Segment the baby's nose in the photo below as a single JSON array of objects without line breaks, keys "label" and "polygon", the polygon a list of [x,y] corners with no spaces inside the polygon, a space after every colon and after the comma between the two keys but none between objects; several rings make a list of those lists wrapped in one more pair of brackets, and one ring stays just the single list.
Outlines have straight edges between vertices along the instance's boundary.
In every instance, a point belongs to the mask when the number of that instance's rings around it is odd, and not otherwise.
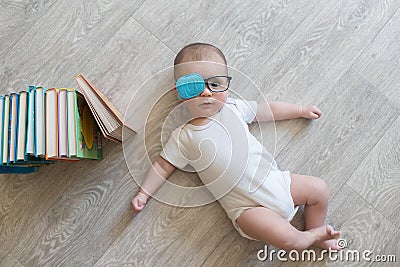
[{"label": "baby's nose", "polygon": [[200,95],[201,96],[211,96],[212,94],[212,93],[206,85],[203,91]]}]

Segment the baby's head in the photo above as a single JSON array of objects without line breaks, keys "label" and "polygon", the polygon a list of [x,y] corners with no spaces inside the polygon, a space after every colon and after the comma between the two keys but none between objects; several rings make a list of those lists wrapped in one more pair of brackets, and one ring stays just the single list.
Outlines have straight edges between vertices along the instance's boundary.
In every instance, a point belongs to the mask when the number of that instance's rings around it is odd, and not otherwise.
[{"label": "baby's head", "polygon": [[176,56],[174,62],[174,67],[175,80],[182,76],[185,71],[185,65],[178,66],[183,63],[202,61],[213,62],[225,65],[225,76],[227,73],[227,67],[226,69],[227,62],[225,57],[222,51],[218,48],[213,45],[205,43],[194,43],[187,45],[180,50]]},{"label": "baby's head", "polygon": [[174,63],[174,74],[176,82],[176,87],[179,99],[185,102],[186,105],[194,116],[208,117],[213,115],[219,111],[226,101],[228,94],[228,89],[231,78],[228,75],[228,71],[226,59],[221,50],[211,44],[201,43],[194,43],[186,46],[177,54]]}]

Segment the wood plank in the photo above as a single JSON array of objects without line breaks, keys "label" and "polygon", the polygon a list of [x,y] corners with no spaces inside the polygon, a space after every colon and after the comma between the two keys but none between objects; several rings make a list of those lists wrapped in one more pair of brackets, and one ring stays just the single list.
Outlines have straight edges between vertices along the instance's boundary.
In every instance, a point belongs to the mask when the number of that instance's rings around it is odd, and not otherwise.
[{"label": "wood plank", "polygon": [[77,87],[73,77],[82,71],[82,66],[87,65],[90,60],[110,39],[133,13],[143,1],[117,0],[119,1],[58,1],[50,7],[46,16],[39,17],[33,26],[2,59],[0,67],[0,79],[2,83],[2,87],[8,91],[19,90],[33,84],[48,87]]},{"label": "wood plank", "polygon": [[[156,266],[161,266],[170,265],[167,263],[179,262],[184,263],[201,261],[218,245],[221,238],[233,227],[229,227],[230,222],[222,209],[217,203],[197,208],[184,208],[168,206],[153,199],[126,229],[97,263],[95,266],[115,265]],[[212,235],[204,233],[211,231]]]},{"label": "wood plank", "polygon": [[400,237],[399,239],[400,234],[400,230],[397,226],[397,232],[393,232],[393,237],[389,243],[383,248],[377,252],[381,255],[392,256],[394,255],[395,259],[387,260],[384,265],[393,266],[397,266],[400,258],[400,252],[399,254],[400,248]]},{"label": "wood plank", "polygon": [[[175,266],[179,265],[184,266],[199,266],[203,264],[204,260],[218,248],[226,237],[227,236],[231,236],[240,243],[243,241],[241,236],[234,229],[231,222],[222,208],[217,202],[202,207],[190,208],[190,215],[193,219],[181,224],[176,221],[176,227],[179,227],[183,233],[187,233],[183,238],[179,238],[170,246],[165,248],[163,254],[164,256],[157,261],[155,265],[162,266]],[[176,255],[176,251],[180,251],[178,255]],[[176,256],[170,256],[175,254]]]},{"label": "wood plank", "polygon": [[[172,71],[173,53],[158,40],[132,18],[130,18],[118,32],[113,37],[91,60],[81,67],[81,71],[100,89],[121,112],[126,117],[127,123],[131,125],[137,130],[143,130],[149,110],[159,96],[156,90],[163,92],[159,84],[150,90],[147,86],[142,86],[146,81],[159,72],[169,68],[166,72],[169,76],[166,80],[170,81],[173,80]],[[172,89],[174,85],[170,85],[167,89]]]},{"label": "wood plank", "polygon": [[[46,213],[40,213],[40,217],[35,217],[21,231],[19,241],[11,252],[22,263],[27,266],[60,265],[78,265],[90,266],[96,262],[123,230],[132,218],[132,213],[129,209],[129,201],[135,189],[134,184],[127,170],[122,153],[122,147],[108,143],[105,150],[106,163],[102,161],[81,161],[75,164],[65,165],[66,169],[55,169],[53,179],[57,176],[66,178],[70,180],[67,187],[61,187],[62,190],[55,190],[54,186],[49,189],[55,191],[58,198]],[[79,166],[80,162],[87,166]],[[46,191],[42,194],[50,193]]]},{"label": "wood plank", "polygon": [[262,262],[257,259],[257,253],[259,250],[264,248],[264,242],[258,241],[254,241],[246,239],[240,236],[236,230],[232,229],[224,238],[217,247],[208,257],[204,258],[204,263],[201,265],[208,266],[275,266],[268,262]]},{"label": "wood plank", "polygon": [[331,1],[327,3],[319,3],[322,5],[308,16],[290,37],[270,59],[263,66],[262,73],[256,81],[268,96],[281,100],[300,101],[306,94],[308,101],[317,100],[320,93],[329,92],[341,75],[346,72],[359,55],[387,23],[400,7],[400,3],[396,1],[388,1],[384,3],[368,0],[355,0],[353,1]]},{"label": "wood plank", "polygon": [[395,225],[400,225],[400,200],[398,196],[400,195],[400,185],[399,181],[400,175],[400,153],[399,149],[400,145],[400,116],[395,123],[387,130],[385,134],[378,143],[355,171],[347,183],[352,189],[360,195],[377,210],[387,218]]},{"label": "wood plank", "polygon": [[400,9],[385,26],[368,47],[357,59],[353,66],[353,68],[359,72],[362,76],[375,86],[386,96],[392,101],[400,105],[400,96],[399,92],[400,80],[400,60],[399,62],[400,54]]},{"label": "wood plank", "polygon": [[[322,6],[317,6],[318,1],[307,1],[301,3],[297,1],[257,1],[245,2],[236,0],[232,1],[186,1],[182,3],[170,2],[167,10],[155,0],[148,0],[135,12],[134,17],[143,25],[176,53],[185,45],[192,42],[210,42],[218,46],[225,52],[229,65],[241,69],[246,66],[257,67],[261,65],[259,60],[266,60],[276,51],[311,11],[316,5],[318,10]],[[253,70],[245,73],[251,76],[259,72]]]},{"label": "wood plank", "polygon": [[[13,175],[1,176],[0,181],[0,209],[1,213],[0,222],[0,252],[8,253],[17,246],[19,242],[24,243],[26,238],[42,233],[46,228],[47,220],[52,222],[53,218],[45,216],[53,205],[59,201],[63,193],[69,188],[75,184],[80,182],[81,177],[92,176],[97,171],[101,172],[109,166],[100,161],[83,160],[75,163],[60,162],[47,166],[40,167],[39,171],[35,173],[27,175]],[[110,157],[109,154],[115,153],[117,147],[105,144],[104,151],[104,157]],[[25,247],[25,249],[34,249],[35,247]],[[12,255],[19,255],[22,250]]]},{"label": "wood plank", "polygon": [[[332,84],[332,80],[340,76],[347,68],[343,68],[345,63],[349,67],[362,50],[373,38],[393,15],[400,5],[395,1],[388,1],[384,4],[374,1],[334,1],[313,3],[309,0],[306,4],[297,2],[279,1],[275,2],[257,3],[247,4],[246,8],[239,8],[233,3],[221,3],[219,8],[215,4],[199,3],[187,1],[182,5],[177,4],[169,11],[159,6],[156,1],[147,1],[134,13],[135,18],[176,52],[184,45],[193,41],[210,41],[220,47],[226,54],[229,64],[241,70],[256,82],[265,93],[269,92],[283,76],[287,76],[284,83],[279,86],[274,96],[282,96],[284,91],[299,87],[299,82],[320,82],[315,86],[320,89],[325,88],[328,81]],[[199,19],[195,20],[189,25],[182,22],[190,15]],[[286,86],[289,79],[298,87]],[[292,90],[289,94],[303,93],[303,90]],[[171,33],[180,32],[179,37]],[[326,80],[320,79],[326,75],[328,76]],[[301,81],[293,81],[294,77]],[[211,14],[206,17],[202,14]]]},{"label": "wood plank", "polygon": [[[283,148],[277,156],[277,162],[281,169],[287,169],[295,173],[319,176],[328,183],[333,196],[349,178],[400,114],[400,109],[388,103],[386,98],[354,71],[350,70],[342,76],[340,80],[334,85],[334,89],[330,92],[329,97],[325,97],[321,102],[320,108],[325,112],[319,120],[307,123],[303,120],[297,120],[296,128],[300,125],[304,128],[296,134]],[[375,115],[379,113],[379,118]]]},{"label": "wood plank", "polygon": [[[22,237],[21,232],[27,231],[31,231],[31,222],[37,220],[43,216],[58,197],[59,191],[53,189],[56,188],[62,190],[69,185],[69,179],[56,179],[55,170],[55,165],[43,166],[37,173],[28,175],[13,175],[1,176],[0,201],[1,208],[0,227],[0,250],[7,254],[18,242]],[[57,167],[61,172],[66,169],[62,164]],[[75,175],[72,171],[71,175]]]},{"label": "wood plank", "polygon": [[0,25],[3,25],[0,29],[0,41],[1,45],[0,50],[0,58],[3,58],[11,49],[33,26],[42,16],[46,16],[49,8],[54,4],[55,0],[45,1],[18,1],[12,0],[14,1],[2,1],[0,4]]},{"label": "wood plank", "polygon": [[[340,236],[346,240],[348,250],[358,250],[361,252],[368,250],[372,251],[375,255],[382,252],[382,248],[386,246],[392,238],[394,234],[398,234],[398,229],[392,224],[381,214],[370,205],[360,196],[355,193],[348,185],[344,185],[335,197],[330,202],[330,207],[327,218],[327,222],[337,228],[342,232],[342,236]],[[363,262],[362,260],[359,262],[350,262],[345,265],[359,266],[360,263],[370,266],[371,262]],[[343,262],[338,261],[336,265],[343,266]],[[349,203],[357,203],[356,205],[352,205]]]},{"label": "wood plank", "polygon": [[[361,52],[399,8],[399,3],[394,1],[382,4],[378,1],[334,1],[326,3],[321,2],[321,6],[309,15],[290,37],[274,54],[265,64],[261,64],[262,68],[259,76],[254,79],[268,99],[292,102],[307,105],[313,104],[323,106],[331,91],[342,76],[349,68]],[[277,151],[279,152],[296,133],[303,131],[304,122],[287,121],[278,123],[277,136]]]},{"label": "wood plank", "polygon": [[23,266],[15,257],[10,254],[6,256],[3,261],[0,261],[0,267],[23,267]]}]

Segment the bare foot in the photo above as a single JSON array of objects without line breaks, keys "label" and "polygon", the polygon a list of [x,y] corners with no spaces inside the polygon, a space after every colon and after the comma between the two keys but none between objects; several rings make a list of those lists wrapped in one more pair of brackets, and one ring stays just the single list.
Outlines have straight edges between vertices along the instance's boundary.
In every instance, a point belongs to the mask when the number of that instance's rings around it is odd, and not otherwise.
[{"label": "bare foot", "polygon": [[328,249],[330,248],[332,250],[341,250],[342,248],[337,244],[337,240],[335,239],[329,239],[331,240],[319,241],[315,242],[313,245],[317,247],[319,247],[323,249]]},{"label": "bare foot", "polygon": [[341,233],[340,232],[340,231],[333,230],[335,229],[332,226],[328,225],[326,225],[327,233],[334,239],[335,239],[339,238]]},{"label": "bare foot", "polygon": [[328,225],[324,225],[319,227],[311,229],[309,230],[312,232],[316,235],[316,241],[313,245],[320,247],[324,249],[328,249],[330,248],[336,250],[341,250],[340,246],[338,246],[337,241],[337,240],[340,236],[340,231],[338,231],[334,230],[332,226]]}]

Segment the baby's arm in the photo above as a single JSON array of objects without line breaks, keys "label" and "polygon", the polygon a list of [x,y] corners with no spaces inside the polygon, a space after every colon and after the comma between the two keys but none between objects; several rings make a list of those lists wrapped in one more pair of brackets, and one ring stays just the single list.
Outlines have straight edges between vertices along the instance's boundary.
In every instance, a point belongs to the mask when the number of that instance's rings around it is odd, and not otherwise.
[{"label": "baby's arm", "polygon": [[314,106],[315,105],[309,106],[301,106],[301,105],[284,102],[276,101],[272,101],[268,103],[259,103],[257,107],[257,112],[254,121],[263,122],[263,121],[280,120],[291,119],[303,117],[303,118],[316,119],[320,118],[322,114],[318,107]]},{"label": "baby's arm", "polygon": [[142,185],[137,194],[131,202],[132,208],[137,212],[141,211],[146,203],[148,198],[151,196],[159,189],[172,173],[175,169],[175,166],[170,163],[160,156],[152,165],[147,174]]}]

